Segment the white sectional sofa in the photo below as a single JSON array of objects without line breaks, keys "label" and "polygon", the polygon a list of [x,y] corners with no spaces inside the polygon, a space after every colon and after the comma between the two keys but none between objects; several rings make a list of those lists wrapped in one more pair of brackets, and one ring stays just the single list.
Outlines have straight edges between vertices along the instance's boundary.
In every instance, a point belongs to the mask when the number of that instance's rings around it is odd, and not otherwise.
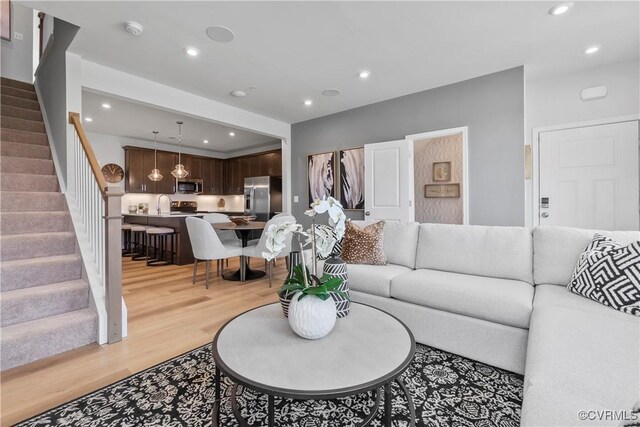
[{"label": "white sectional sofa", "polygon": [[[593,237],[595,231],[558,227],[538,227],[533,230],[520,227],[496,227],[398,223],[387,221],[384,232],[384,250],[390,264],[383,266],[347,265],[352,300],[376,306],[398,317],[408,325],[418,342],[525,375],[525,386],[521,423],[527,426],[619,425],[620,420],[580,420],[577,412],[583,410],[630,410],[640,399],[640,318],[613,309],[572,293],[566,289],[579,255]],[[640,240],[640,232],[602,232],[623,243]]]}]

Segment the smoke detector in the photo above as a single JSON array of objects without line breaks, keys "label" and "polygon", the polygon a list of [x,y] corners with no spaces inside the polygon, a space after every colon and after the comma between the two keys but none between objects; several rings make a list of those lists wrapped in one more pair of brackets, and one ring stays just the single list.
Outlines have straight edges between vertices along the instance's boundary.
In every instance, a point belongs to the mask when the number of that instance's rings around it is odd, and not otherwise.
[{"label": "smoke detector", "polygon": [[125,22],[125,27],[126,31],[135,36],[139,36],[142,34],[144,27],[140,24],[134,21],[129,21]]}]

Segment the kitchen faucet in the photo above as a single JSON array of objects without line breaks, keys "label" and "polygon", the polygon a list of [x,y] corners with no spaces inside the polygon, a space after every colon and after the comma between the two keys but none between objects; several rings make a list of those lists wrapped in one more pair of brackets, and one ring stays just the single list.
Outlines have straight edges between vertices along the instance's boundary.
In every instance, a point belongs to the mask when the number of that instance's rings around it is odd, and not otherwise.
[{"label": "kitchen faucet", "polygon": [[166,194],[162,194],[158,197],[157,201],[156,210],[158,215],[162,214],[161,213],[160,202],[162,197],[164,196],[168,198],[171,204],[172,202],[172,200],[170,196]]}]

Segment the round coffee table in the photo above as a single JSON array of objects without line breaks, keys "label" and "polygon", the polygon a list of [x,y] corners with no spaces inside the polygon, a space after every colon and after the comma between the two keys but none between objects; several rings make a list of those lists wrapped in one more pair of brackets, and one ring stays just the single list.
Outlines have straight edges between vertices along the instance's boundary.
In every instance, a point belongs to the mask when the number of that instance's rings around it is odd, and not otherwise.
[{"label": "round coffee table", "polygon": [[334,330],[327,336],[318,340],[306,340],[296,335],[291,329],[279,303],[263,306],[250,310],[230,320],[219,330],[214,339],[212,348],[215,365],[215,402],[212,417],[214,426],[218,426],[220,418],[221,373],[230,378],[234,383],[231,394],[231,401],[234,414],[240,425],[249,425],[241,416],[236,397],[237,386],[241,385],[268,396],[268,426],[274,426],[274,398],[278,397],[298,400],[327,400],[373,392],[376,403],[360,425],[367,425],[375,417],[380,405],[382,389],[384,393],[384,426],[391,426],[392,407],[391,386],[394,381],[399,385],[407,400],[412,427],[415,423],[415,410],[411,397],[400,377],[412,361],[415,351],[415,341],[413,335],[403,323],[386,312],[364,304],[352,303],[350,313],[347,317],[337,320]]}]

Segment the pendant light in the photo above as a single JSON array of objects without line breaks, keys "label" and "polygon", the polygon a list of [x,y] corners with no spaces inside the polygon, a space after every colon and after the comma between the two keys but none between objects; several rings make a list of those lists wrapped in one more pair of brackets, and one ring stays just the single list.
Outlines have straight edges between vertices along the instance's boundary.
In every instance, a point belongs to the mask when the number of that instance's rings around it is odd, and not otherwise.
[{"label": "pendant light", "polygon": [[162,180],[163,176],[157,168],[157,137],[158,131],[153,131],[154,137],[154,167],[148,177],[151,181],[158,181]]},{"label": "pendant light", "polygon": [[182,121],[177,121],[178,127],[179,154],[178,160],[178,164],[175,165],[175,169],[171,173],[174,177],[179,179],[187,177],[189,174],[189,172],[185,170],[184,166],[181,163],[181,127],[183,123]]}]

